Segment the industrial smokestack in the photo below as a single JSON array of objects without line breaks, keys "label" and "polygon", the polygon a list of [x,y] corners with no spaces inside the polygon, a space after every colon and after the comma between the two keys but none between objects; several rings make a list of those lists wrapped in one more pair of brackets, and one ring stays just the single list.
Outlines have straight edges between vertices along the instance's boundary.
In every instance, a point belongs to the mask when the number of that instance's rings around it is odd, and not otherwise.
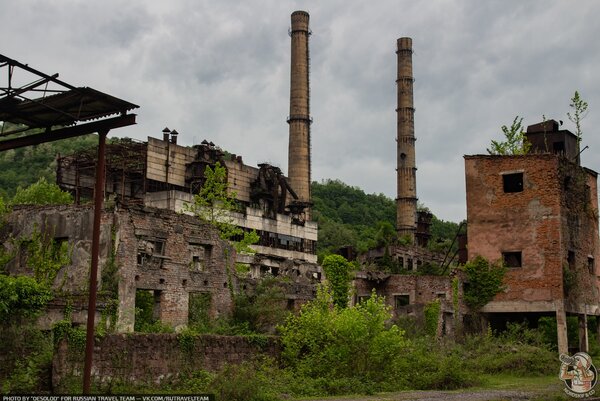
[{"label": "industrial smokestack", "polygon": [[309,37],[311,33],[309,29],[309,14],[304,11],[296,11],[291,14],[291,73],[290,96],[290,113],[287,121],[289,125],[288,175],[290,186],[297,193],[299,202],[310,202],[311,197],[310,186],[311,179],[310,140],[310,127],[311,123],[310,112],[309,69]]},{"label": "industrial smokestack", "polygon": [[414,120],[413,93],[412,48],[412,38],[398,38],[397,43],[397,93],[398,97],[397,104],[397,198],[397,230],[399,237],[409,236],[414,243],[416,227],[416,207],[417,203],[416,190],[416,172],[415,149]]}]

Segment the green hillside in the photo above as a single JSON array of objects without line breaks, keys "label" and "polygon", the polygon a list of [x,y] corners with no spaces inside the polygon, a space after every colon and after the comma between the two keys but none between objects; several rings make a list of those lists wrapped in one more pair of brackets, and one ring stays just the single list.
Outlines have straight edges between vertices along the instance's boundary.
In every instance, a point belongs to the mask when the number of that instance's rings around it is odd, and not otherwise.
[{"label": "green hillside", "polygon": [[[351,245],[361,253],[382,243],[384,238],[395,225],[396,219],[396,202],[382,194],[367,194],[360,188],[350,186],[338,180],[326,180],[320,183],[313,182],[311,187],[314,206],[313,218],[319,223],[319,232],[318,253],[322,255],[332,252],[341,247]],[[430,249],[441,250],[446,250],[454,237],[458,228],[458,224],[441,220],[434,216],[432,220]]]},{"label": "green hillside", "polygon": [[85,136],[45,143],[39,145],[26,147],[0,152],[0,196],[6,199],[11,198],[16,192],[17,186],[26,187],[38,181],[39,177],[44,177],[49,182],[56,182],[56,157],[58,154],[63,155],[69,155],[81,149],[96,145],[98,140],[96,135],[87,135]]}]

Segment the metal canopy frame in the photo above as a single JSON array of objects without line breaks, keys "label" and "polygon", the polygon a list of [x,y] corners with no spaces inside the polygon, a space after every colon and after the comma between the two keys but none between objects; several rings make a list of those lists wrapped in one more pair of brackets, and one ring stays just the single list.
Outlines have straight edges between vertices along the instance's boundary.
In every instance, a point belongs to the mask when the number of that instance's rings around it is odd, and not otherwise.
[{"label": "metal canopy frame", "polygon": [[127,114],[139,106],[88,87],[76,87],[58,79],[59,73],[49,75],[0,54],[0,77],[6,69],[6,80],[0,81],[0,121],[16,124],[15,128],[7,131],[4,123],[0,129],[0,151],[94,133],[135,124],[135,114]]},{"label": "metal canopy frame", "polygon": [[[0,85],[0,120],[2,124],[0,131],[0,151],[6,150],[89,134],[98,133],[99,142],[98,147],[94,196],[94,214],[92,234],[92,249],[89,290],[85,359],[83,377],[83,393],[89,394],[91,386],[91,371],[94,342],[94,328],[96,308],[101,213],[103,208],[103,193],[105,177],[105,150],[107,133],[112,129],[135,124],[136,115],[127,113],[139,106],[87,87],[78,88],[58,79],[58,74],[49,75],[0,54],[0,74],[5,67],[8,73],[6,85]],[[16,71],[27,76],[34,75],[32,80],[17,84],[20,75],[15,75]],[[5,131],[6,121],[17,125],[11,131]]]}]

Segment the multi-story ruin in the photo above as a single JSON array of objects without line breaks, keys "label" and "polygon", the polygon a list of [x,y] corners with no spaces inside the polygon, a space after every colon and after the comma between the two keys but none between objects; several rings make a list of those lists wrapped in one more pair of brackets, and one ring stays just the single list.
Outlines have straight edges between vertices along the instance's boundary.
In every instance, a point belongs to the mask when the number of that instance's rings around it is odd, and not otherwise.
[{"label": "multi-story ruin", "polygon": [[[117,330],[133,331],[136,293],[143,291],[152,293],[155,318],[174,327],[184,326],[188,322],[189,306],[196,296],[210,299],[207,313],[212,317],[231,313],[233,292],[252,290],[260,277],[285,276],[283,308],[294,309],[314,296],[316,284],[321,281],[321,269],[316,262],[317,224],[310,219],[310,132],[309,91],[308,14],[299,10],[291,15],[292,56],[289,124],[290,146],[289,180],[279,167],[263,163],[255,167],[244,164],[241,156],[230,154],[207,140],[196,146],[178,145],[178,133],[165,128],[161,138],[150,138],[145,142],[128,139],[108,141],[105,148],[104,189],[105,208],[102,213],[99,256],[100,286],[106,286],[111,279],[119,288],[112,288],[118,298]],[[72,193],[76,202],[75,206],[17,208],[8,218],[8,223],[0,234],[0,241],[16,255],[10,263],[9,272],[21,273],[27,270],[26,249],[13,249],[8,234],[24,240],[36,229],[61,243],[68,242],[72,250],[72,264],[62,269],[56,282],[75,303],[73,322],[80,323],[86,314],[84,305],[77,301],[77,294],[85,294],[88,274],[86,269],[90,259],[90,234],[83,228],[89,226],[91,207],[85,204],[94,197],[98,156],[96,148],[57,158],[57,182],[62,189]],[[193,197],[205,183],[205,171],[218,165],[226,167],[228,192],[236,192],[238,208],[228,216],[232,223],[246,231],[257,231],[259,243],[252,245],[256,253],[236,253],[220,239],[215,229],[193,216],[186,215],[186,205],[194,203]],[[64,301],[58,299],[50,306],[46,324],[60,319],[65,308]],[[235,265],[247,265],[249,272],[232,273]],[[99,310],[105,309],[105,294],[100,297]]]},{"label": "multi-story ruin", "polygon": [[[211,142],[205,141],[191,148],[177,144],[178,133],[165,128],[162,139],[149,137],[147,142],[125,140],[107,145],[107,161],[105,195],[125,204],[137,203],[181,212],[185,210],[185,204],[193,204],[193,197],[204,184],[206,168],[213,167],[218,163],[226,168],[228,190],[237,194],[240,211],[231,214],[232,222],[245,230],[255,230],[261,239],[255,246],[256,255],[238,255],[238,262],[250,265],[254,277],[266,272],[276,275],[284,273],[310,275],[319,281],[321,274],[316,257],[317,225],[310,218],[310,135],[309,92],[308,13],[301,11],[292,13],[291,21],[292,55],[289,128],[289,178],[285,177],[280,168],[267,164],[260,164],[256,167],[245,165],[240,156],[225,152]],[[58,158],[57,182],[61,188],[72,193],[77,201],[92,195],[94,182],[95,151],[90,151]]]},{"label": "multi-story ruin", "polygon": [[578,315],[580,326],[580,350],[587,350],[587,315],[600,316],[600,284],[598,280],[597,260],[600,256],[598,218],[597,173],[579,165],[579,147],[576,136],[567,130],[560,130],[558,122],[551,120],[527,127],[527,137],[532,146],[530,154],[513,156],[483,155],[465,156],[469,259],[479,255],[491,261],[502,261],[508,269],[505,278],[505,289],[483,308],[492,323],[508,319],[537,318],[541,316],[556,317],[558,329],[558,352],[567,353],[566,315]]}]

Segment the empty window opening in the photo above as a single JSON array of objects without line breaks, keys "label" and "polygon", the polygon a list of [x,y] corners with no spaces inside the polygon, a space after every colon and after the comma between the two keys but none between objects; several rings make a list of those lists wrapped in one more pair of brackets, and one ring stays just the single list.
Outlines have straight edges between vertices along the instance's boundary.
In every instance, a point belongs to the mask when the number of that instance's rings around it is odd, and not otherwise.
[{"label": "empty window opening", "polygon": [[570,251],[572,250],[568,251],[567,260],[567,262],[570,270],[575,268],[575,255],[574,251]]},{"label": "empty window opening", "polygon": [[503,262],[505,267],[513,268],[522,267],[522,255],[521,251],[513,252],[515,251],[511,252],[503,252],[502,255]]},{"label": "empty window opening", "polygon": [[440,292],[436,294],[436,297],[441,300],[445,300],[446,298],[446,294],[444,292]]},{"label": "empty window opening", "polygon": [[150,268],[161,268],[163,263],[165,246],[165,241],[158,239],[139,239],[138,245],[137,264],[140,266]]},{"label": "empty window opening", "polygon": [[590,256],[588,256],[588,270],[590,274],[594,274],[595,272],[594,258]]},{"label": "empty window opening", "polygon": [[206,327],[210,322],[210,313],[212,301],[211,293],[195,292],[189,292],[188,311],[188,325],[191,327]]},{"label": "empty window opening", "polygon": [[200,272],[208,270],[208,265],[211,258],[212,252],[212,246],[208,245],[190,244],[189,247],[192,258],[190,268],[193,271]]},{"label": "empty window opening", "polygon": [[135,310],[134,331],[139,332],[149,332],[153,331],[153,326],[160,320],[161,312],[161,304],[162,292],[158,290],[136,289],[135,306]]},{"label": "empty window opening", "polygon": [[396,295],[394,296],[395,304],[395,308],[398,309],[402,307],[406,306],[410,304],[410,296],[407,294],[403,294],[401,295]]},{"label": "empty window opening", "polygon": [[287,299],[287,303],[286,308],[287,310],[291,311],[295,310],[295,300],[293,299]]},{"label": "empty window opening", "polygon": [[553,145],[553,152],[556,154],[563,154],[565,151],[565,145],[564,141],[560,141],[558,142],[554,142]]},{"label": "empty window opening", "polygon": [[511,174],[507,174],[503,175],[503,188],[505,193],[514,193],[523,191],[523,173],[515,173]]}]

